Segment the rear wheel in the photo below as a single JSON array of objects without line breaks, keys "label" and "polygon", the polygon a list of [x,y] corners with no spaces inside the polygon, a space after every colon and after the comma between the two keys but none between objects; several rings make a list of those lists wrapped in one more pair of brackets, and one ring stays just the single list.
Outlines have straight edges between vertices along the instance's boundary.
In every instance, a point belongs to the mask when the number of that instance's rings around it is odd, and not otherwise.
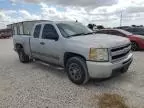
[{"label": "rear wheel", "polygon": [[132,49],[133,51],[137,51],[138,49],[139,48],[137,43],[132,41],[131,43]]},{"label": "rear wheel", "polygon": [[85,61],[80,57],[73,57],[71,58],[67,61],[66,68],[67,73],[69,78],[73,83],[78,84],[78,85],[83,84],[87,82],[88,82],[89,79],[88,74],[87,67]]},{"label": "rear wheel", "polygon": [[30,61],[30,60],[29,56],[25,54],[24,50],[22,48],[20,49],[19,49],[18,53],[20,62],[25,63],[31,62]]}]

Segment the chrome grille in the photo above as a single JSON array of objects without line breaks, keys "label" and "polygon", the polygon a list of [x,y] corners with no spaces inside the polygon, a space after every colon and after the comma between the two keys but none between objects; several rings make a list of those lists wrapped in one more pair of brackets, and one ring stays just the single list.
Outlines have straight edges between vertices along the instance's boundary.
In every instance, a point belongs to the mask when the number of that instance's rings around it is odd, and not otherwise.
[{"label": "chrome grille", "polygon": [[130,43],[128,44],[121,46],[113,48],[109,51],[111,51],[111,60],[112,62],[116,62],[122,59],[123,59],[130,53],[131,49],[131,44]]}]

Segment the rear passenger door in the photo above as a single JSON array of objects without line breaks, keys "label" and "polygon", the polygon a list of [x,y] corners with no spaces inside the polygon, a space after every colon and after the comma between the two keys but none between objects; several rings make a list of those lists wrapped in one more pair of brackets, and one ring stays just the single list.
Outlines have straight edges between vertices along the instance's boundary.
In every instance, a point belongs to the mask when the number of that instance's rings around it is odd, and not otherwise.
[{"label": "rear passenger door", "polygon": [[33,37],[30,38],[30,43],[32,56],[36,58],[40,58],[40,54],[41,50],[40,52],[41,48],[41,45],[39,44],[40,40],[39,40],[41,32],[42,26],[43,25],[40,24],[36,25],[33,33]]}]

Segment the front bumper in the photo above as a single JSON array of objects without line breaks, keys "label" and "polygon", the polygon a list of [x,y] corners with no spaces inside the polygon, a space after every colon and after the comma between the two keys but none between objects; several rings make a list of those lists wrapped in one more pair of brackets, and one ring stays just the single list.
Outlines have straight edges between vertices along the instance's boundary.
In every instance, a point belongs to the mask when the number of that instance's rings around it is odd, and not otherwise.
[{"label": "front bumper", "polygon": [[114,76],[119,73],[123,73],[127,71],[129,67],[133,60],[133,56],[131,52],[125,59],[115,63],[105,62],[95,62],[89,61],[85,62],[87,63],[88,72],[90,77],[93,78],[107,78],[113,76]]}]

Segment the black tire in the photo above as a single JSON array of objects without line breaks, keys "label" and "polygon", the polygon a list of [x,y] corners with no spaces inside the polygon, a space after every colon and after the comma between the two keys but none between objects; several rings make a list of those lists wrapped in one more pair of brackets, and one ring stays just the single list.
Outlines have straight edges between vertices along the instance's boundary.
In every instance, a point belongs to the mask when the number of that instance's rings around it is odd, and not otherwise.
[{"label": "black tire", "polygon": [[68,75],[68,78],[74,83],[78,85],[87,83],[89,79],[89,77],[87,69],[86,63],[84,59],[80,57],[74,57],[70,58],[67,62],[66,65],[65,69],[66,67],[66,71]]},{"label": "black tire", "polygon": [[19,49],[18,53],[20,62],[25,63],[31,62],[30,61],[30,59],[28,55],[26,55],[22,47],[21,49]]},{"label": "black tire", "polygon": [[131,47],[132,51],[137,51],[139,48],[137,43],[133,41],[131,43]]}]

